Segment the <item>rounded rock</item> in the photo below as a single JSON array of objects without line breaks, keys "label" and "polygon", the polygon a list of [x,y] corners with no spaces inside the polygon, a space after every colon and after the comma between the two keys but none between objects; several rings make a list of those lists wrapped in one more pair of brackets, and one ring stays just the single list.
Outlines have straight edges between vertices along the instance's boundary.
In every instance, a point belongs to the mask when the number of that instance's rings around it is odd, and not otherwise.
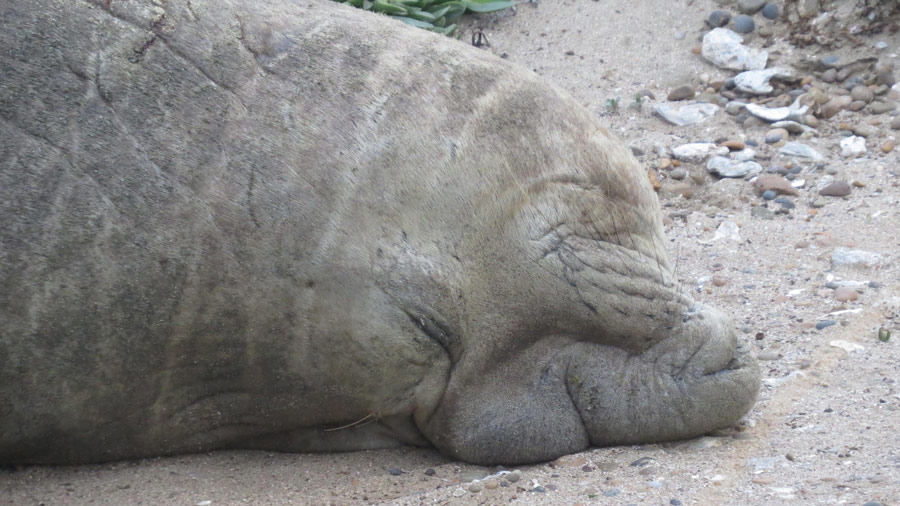
[{"label": "rounded rock", "polygon": [[847,182],[843,181],[836,181],[822,188],[818,193],[823,196],[842,197],[849,195],[852,191],[850,186]]},{"label": "rounded rock", "polygon": [[841,286],[834,290],[833,296],[834,299],[840,302],[845,302],[854,301],[858,299],[858,293],[852,288],[846,286]]},{"label": "rounded rock", "polygon": [[727,11],[719,10],[711,12],[706,22],[710,28],[715,28],[722,27],[728,24],[731,19],[731,15]]},{"label": "rounded rock", "polygon": [[666,98],[670,101],[678,101],[693,98],[695,94],[695,92],[692,86],[686,84],[677,87],[670,92]]},{"label": "rounded rock", "polygon": [[769,190],[765,190],[767,191],[763,192],[762,197],[763,199],[769,201],[775,199],[776,195],[775,191]]},{"label": "rounded rock", "polygon": [[755,23],[751,17],[747,15],[742,14],[742,15],[735,16],[733,23],[735,32],[743,34],[748,34],[754,31],[755,27]]},{"label": "rounded rock", "polygon": [[470,492],[475,493],[481,492],[483,488],[483,484],[478,481],[470,483],[467,488]]},{"label": "rounded rock", "polygon": [[767,19],[773,20],[778,18],[780,12],[779,7],[775,4],[770,2],[765,4],[762,10],[762,15]]},{"label": "rounded rock", "polygon": [[855,85],[851,90],[851,98],[855,101],[862,101],[867,104],[873,100],[874,100],[874,91],[867,86],[861,85]]}]

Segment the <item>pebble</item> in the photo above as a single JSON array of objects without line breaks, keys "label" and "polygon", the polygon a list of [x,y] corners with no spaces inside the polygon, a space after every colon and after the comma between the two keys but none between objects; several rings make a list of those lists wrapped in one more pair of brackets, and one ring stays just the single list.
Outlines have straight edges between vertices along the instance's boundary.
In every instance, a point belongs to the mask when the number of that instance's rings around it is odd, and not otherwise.
[{"label": "pebble", "polygon": [[785,129],[781,128],[777,128],[771,130],[766,133],[764,140],[767,144],[774,144],[779,142],[789,137],[789,132]]},{"label": "pebble", "polygon": [[800,123],[796,121],[785,120],[783,121],[779,121],[772,124],[772,128],[780,128],[785,130],[792,134],[800,135],[807,131],[811,131],[811,127],[807,127]]},{"label": "pebble", "polygon": [[717,274],[712,276],[712,281],[715,286],[719,287],[723,286],[728,283],[727,282],[727,278],[724,276]]},{"label": "pebble", "polygon": [[836,325],[838,323],[834,320],[823,320],[816,323],[815,328],[818,330],[822,330],[828,327]]},{"label": "pebble", "polygon": [[612,497],[616,496],[620,494],[620,490],[616,489],[612,489],[605,491],[602,496],[608,497]]},{"label": "pebble", "polygon": [[700,52],[704,58],[720,68],[742,71],[764,69],[768,60],[768,52],[763,50],[748,47],[743,45],[743,38],[733,31],[723,28],[715,28],[704,36]]},{"label": "pebble", "polygon": [[762,193],[762,197],[763,199],[768,201],[772,200],[776,197],[776,193],[771,190],[767,190]]},{"label": "pebble", "polygon": [[855,134],[859,136],[867,138],[874,135],[875,131],[870,127],[866,125],[856,125],[851,128],[851,131]]},{"label": "pebble", "polygon": [[767,19],[773,20],[778,18],[779,14],[780,14],[778,6],[775,4],[770,2],[765,4],[762,10],[762,15]]},{"label": "pebble", "polygon": [[810,158],[814,160],[824,160],[824,156],[807,145],[797,142],[788,142],[779,149],[779,153],[786,155],[806,158]]},{"label": "pebble", "polygon": [[841,111],[849,106],[852,100],[849,96],[837,96],[834,97],[822,106],[819,113],[822,118],[829,119]]},{"label": "pebble", "polygon": [[429,468],[424,471],[424,474],[428,476],[432,476],[436,474],[436,472],[433,468]]},{"label": "pebble", "polygon": [[763,351],[758,354],[757,358],[762,361],[771,361],[778,360],[782,357],[776,352],[772,351]]},{"label": "pebble", "polygon": [[729,23],[731,19],[731,15],[727,11],[721,10],[716,10],[711,12],[706,22],[708,26],[712,28],[716,28],[725,26]]},{"label": "pebble", "polygon": [[866,141],[864,137],[855,135],[842,139],[840,142],[841,152],[841,156],[845,158],[855,158],[866,154]]},{"label": "pebble", "polygon": [[744,34],[748,34],[754,31],[755,27],[755,24],[751,16],[746,15],[742,14],[735,16],[733,21],[734,31],[738,33]]},{"label": "pebble", "polygon": [[881,147],[882,152],[887,153],[889,153],[894,149],[895,145],[894,141],[890,140],[887,140]]},{"label": "pebble", "polygon": [[889,101],[874,101],[869,105],[869,110],[872,114],[877,115],[887,113],[896,109],[896,103]]},{"label": "pebble", "polygon": [[751,208],[751,217],[759,219],[763,219],[770,220],[774,218],[774,213],[770,210],[764,207],[758,206]]},{"label": "pebble", "polygon": [[480,481],[476,481],[471,483],[467,487],[470,492],[475,493],[481,492],[483,489],[483,485]]},{"label": "pebble", "polygon": [[719,106],[714,104],[702,103],[696,103],[677,108],[668,104],[659,104],[654,107],[654,112],[670,123],[679,126],[685,126],[701,122],[712,116],[719,110]]},{"label": "pebble", "polygon": [[823,73],[821,77],[824,82],[828,83],[832,83],[836,81],[837,75],[837,70],[834,68],[830,68]]},{"label": "pebble", "polygon": [[695,92],[692,86],[686,84],[677,87],[671,91],[668,95],[667,99],[670,101],[677,101],[689,99],[695,97]]},{"label": "pebble", "polygon": [[504,476],[507,481],[511,483],[514,483],[519,481],[521,477],[521,473],[519,470],[515,470],[509,473],[508,473]]},{"label": "pebble", "polygon": [[845,181],[836,181],[831,183],[819,190],[819,195],[834,197],[842,197],[850,195],[851,191],[851,186]]},{"label": "pebble", "polygon": [[789,198],[785,197],[779,197],[775,199],[775,202],[780,204],[782,206],[782,210],[787,210],[794,209],[796,206]]},{"label": "pebble", "polygon": [[733,178],[742,178],[750,174],[757,174],[763,171],[763,167],[758,163],[753,161],[741,161],[733,160],[720,156],[713,156],[707,163],[707,170],[722,177]]},{"label": "pebble", "polygon": [[787,78],[791,76],[789,70],[778,68],[771,68],[760,70],[750,70],[742,72],[734,77],[736,88],[741,92],[753,94],[769,94],[774,90],[773,86],[768,83],[772,78]]},{"label": "pebble", "polygon": [[393,476],[398,476],[404,474],[404,471],[399,468],[393,467],[388,470],[389,474]]},{"label": "pebble", "polygon": [[730,140],[721,143],[720,145],[728,148],[732,151],[740,151],[745,149],[746,145],[743,141],[737,140]]},{"label": "pebble", "polygon": [[889,125],[891,129],[897,130],[900,129],[900,115],[894,117],[891,121]]},{"label": "pebble", "polygon": [[858,100],[851,102],[847,108],[849,110],[853,112],[857,112],[862,110],[866,106],[867,102],[861,100]]},{"label": "pebble", "polygon": [[855,85],[851,90],[851,98],[855,101],[862,101],[866,103],[872,102],[874,99],[874,91],[868,87],[863,85]]},{"label": "pebble", "polygon": [[684,169],[678,168],[673,170],[669,173],[669,177],[675,180],[682,180],[686,177],[687,173]]},{"label": "pebble", "polygon": [[799,194],[798,190],[794,188],[786,178],[778,174],[762,174],[754,181],[754,185],[763,193],[770,191],[775,194],[798,196]]},{"label": "pebble", "polygon": [[835,289],[833,296],[836,301],[843,302],[854,301],[858,299],[858,293],[853,288],[846,286],[842,286]]},{"label": "pebble", "polygon": [[741,113],[745,107],[746,103],[738,101],[731,101],[726,104],[725,109],[726,113],[730,115],[735,116]]},{"label": "pebble", "polygon": [[754,14],[764,7],[766,0],[738,0],[737,5],[739,10],[742,14],[746,14],[750,15]]},{"label": "pebble", "polygon": [[669,503],[672,506],[682,506],[683,503],[679,500],[674,498],[670,500]]},{"label": "pebble", "polygon": [[689,143],[674,147],[672,150],[673,155],[676,159],[693,163],[701,163],[711,154],[721,155],[728,154],[729,151],[727,147],[721,147],[711,143]]},{"label": "pebble", "polygon": [[859,265],[867,267],[872,267],[880,263],[882,257],[880,254],[863,250],[856,250],[842,247],[838,247],[833,250],[831,259],[833,265]]},{"label": "pebble", "polygon": [[499,487],[499,482],[494,479],[490,479],[492,480],[487,480],[484,484],[485,489],[492,490],[493,490]]}]

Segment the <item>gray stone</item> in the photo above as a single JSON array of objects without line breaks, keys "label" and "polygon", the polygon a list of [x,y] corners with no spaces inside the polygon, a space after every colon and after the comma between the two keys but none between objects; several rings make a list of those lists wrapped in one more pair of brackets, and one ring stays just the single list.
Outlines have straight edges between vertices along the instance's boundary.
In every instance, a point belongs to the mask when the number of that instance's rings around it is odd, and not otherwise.
[{"label": "gray stone", "polygon": [[862,101],[866,103],[872,102],[874,98],[874,91],[867,86],[861,85],[855,85],[851,90],[851,98],[855,101]]},{"label": "gray stone", "polygon": [[822,74],[822,80],[827,83],[832,83],[836,81],[837,75],[837,71],[835,68],[831,68],[827,70]]},{"label": "gray stone", "polygon": [[780,128],[785,130],[792,134],[798,135],[802,134],[807,131],[812,132],[816,130],[810,127],[794,121],[785,120],[776,122],[771,125],[774,128]]},{"label": "gray stone", "polygon": [[832,264],[836,266],[841,265],[872,267],[879,264],[883,258],[881,254],[863,250],[853,249],[842,247],[836,247],[832,253]]},{"label": "gray stone", "polygon": [[815,328],[818,330],[822,330],[828,327],[836,325],[838,323],[834,320],[827,319],[829,320],[822,320],[816,323]]},{"label": "gray stone", "polygon": [[753,18],[747,15],[742,14],[734,17],[733,23],[734,31],[738,33],[744,34],[748,34],[753,32],[755,28],[755,23],[753,20]]},{"label": "gray stone", "polygon": [[721,177],[734,178],[742,178],[752,174],[757,174],[763,171],[763,167],[758,163],[753,161],[745,161],[741,162],[720,156],[715,156],[708,161],[707,166],[708,171]]},{"label": "gray stone", "polygon": [[715,28],[722,27],[728,24],[731,20],[731,16],[729,12],[722,10],[716,10],[711,12],[706,22],[710,28]]},{"label": "gray stone", "polygon": [[762,15],[766,18],[772,20],[777,19],[780,13],[780,8],[775,4],[770,2],[766,3],[762,10]]},{"label": "gray stone", "polygon": [[789,142],[779,149],[779,153],[789,156],[793,156],[806,158],[810,158],[814,160],[824,160],[824,156],[809,146],[799,142]]},{"label": "gray stone", "polygon": [[896,103],[892,101],[879,101],[881,100],[872,102],[869,106],[869,111],[873,114],[882,114],[890,112],[896,109]]},{"label": "gray stone", "polygon": [[677,87],[670,92],[666,98],[670,101],[678,101],[693,98],[695,94],[694,87],[688,84],[686,84]]},{"label": "gray stone", "polygon": [[742,14],[746,14],[750,15],[754,14],[764,7],[767,1],[763,0],[738,0],[737,5],[739,10]]}]

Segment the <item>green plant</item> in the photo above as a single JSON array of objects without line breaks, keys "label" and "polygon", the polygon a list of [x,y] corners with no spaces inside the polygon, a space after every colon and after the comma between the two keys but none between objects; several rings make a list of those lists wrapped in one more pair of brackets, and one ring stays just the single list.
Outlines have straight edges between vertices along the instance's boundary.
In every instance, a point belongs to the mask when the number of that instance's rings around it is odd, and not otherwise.
[{"label": "green plant", "polygon": [[518,4],[513,0],[334,0],[351,6],[387,15],[411,25],[450,36],[455,35],[456,25],[451,23],[467,11],[482,13],[491,12],[508,8]]},{"label": "green plant", "polygon": [[634,97],[633,101],[630,105],[631,108],[639,110],[642,108],[644,100],[643,96],[637,93]]},{"label": "green plant", "polygon": [[608,98],[605,103],[606,108],[611,112],[614,113],[618,112],[619,108],[620,96],[615,98]]}]

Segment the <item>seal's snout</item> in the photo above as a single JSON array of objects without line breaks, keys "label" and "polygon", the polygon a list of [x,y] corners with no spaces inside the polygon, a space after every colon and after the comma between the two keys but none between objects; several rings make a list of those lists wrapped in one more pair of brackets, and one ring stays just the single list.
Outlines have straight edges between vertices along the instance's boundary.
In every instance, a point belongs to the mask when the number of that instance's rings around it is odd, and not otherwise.
[{"label": "seal's snout", "polygon": [[734,423],[754,404],[759,388],[759,368],[747,345],[740,346],[730,322],[722,313],[714,309],[699,305],[692,308],[672,334],[641,354],[635,355],[612,347],[585,342],[576,344],[568,370],[570,395],[585,424],[593,445],[651,442],[691,438]]}]

